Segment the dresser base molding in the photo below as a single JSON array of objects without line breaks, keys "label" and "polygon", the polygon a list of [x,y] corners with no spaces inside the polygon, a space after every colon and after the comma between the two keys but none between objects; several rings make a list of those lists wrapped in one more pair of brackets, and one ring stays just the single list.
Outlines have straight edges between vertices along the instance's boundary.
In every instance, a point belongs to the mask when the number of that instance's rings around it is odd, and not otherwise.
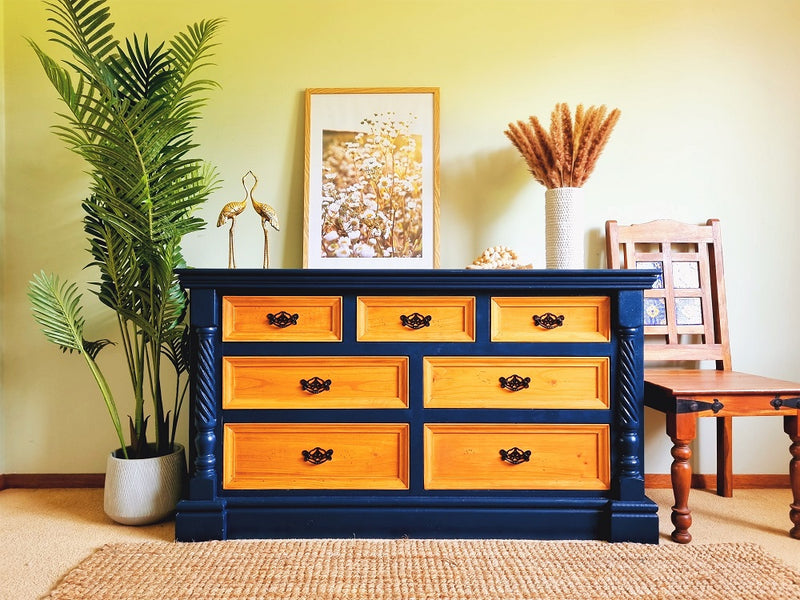
[{"label": "dresser base molding", "polygon": [[646,543],[658,543],[658,505],[646,499],[640,502],[620,502],[599,498],[555,498],[517,499],[507,505],[499,504],[496,498],[477,499],[463,498],[455,507],[451,498],[431,498],[442,502],[402,503],[387,501],[385,506],[376,498],[360,503],[319,506],[300,498],[283,504],[227,499],[216,504],[184,502],[179,504],[176,519],[176,540],[185,542],[249,538],[451,538],[540,539],[600,539]]}]

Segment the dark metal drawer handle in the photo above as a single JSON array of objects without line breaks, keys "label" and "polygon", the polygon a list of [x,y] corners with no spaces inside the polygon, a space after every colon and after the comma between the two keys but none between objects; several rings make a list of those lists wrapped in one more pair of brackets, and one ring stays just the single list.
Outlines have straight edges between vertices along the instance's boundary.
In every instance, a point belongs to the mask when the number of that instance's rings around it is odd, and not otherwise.
[{"label": "dark metal drawer handle", "polygon": [[423,315],[417,312],[415,312],[409,315],[401,315],[400,318],[402,325],[411,329],[416,330],[420,329],[424,327],[429,327],[432,319],[431,315]]},{"label": "dark metal drawer handle", "polygon": [[556,315],[550,312],[548,312],[542,315],[533,315],[532,319],[535,325],[549,330],[554,329],[558,327],[563,326],[565,317],[562,315]]},{"label": "dark metal drawer handle", "polygon": [[530,377],[521,377],[516,374],[514,374],[508,378],[502,377],[499,378],[500,388],[507,389],[512,392],[516,392],[531,387],[529,386],[531,379]]},{"label": "dark metal drawer handle", "polygon": [[318,377],[314,377],[308,380],[304,379],[300,379],[300,384],[303,390],[313,394],[318,394],[324,391],[330,391],[330,387],[332,382],[330,379],[323,379]]},{"label": "dark metal drawer handle", "polygon": [[285,328],[298,323],[299,314],[291,314],[286,311],[281,311],[275,314],[270,313],[266,315],[269,324],[281,328]]},{"label": "dark metal drawer handle", "polygon": [[333,449],[324,450],[320,447],[316,447],[311,450],[303,450],[302,454],[304,461],[309,462],[315,465],[321,464],[328,461],[332,461]]},{"label": "dark metal drawer handle", "polygon": [[532,453],[529,449],[524,451],[516,446],[508,450],[501,449],[499,452],[502,460],[514,465],[529,461]]}]

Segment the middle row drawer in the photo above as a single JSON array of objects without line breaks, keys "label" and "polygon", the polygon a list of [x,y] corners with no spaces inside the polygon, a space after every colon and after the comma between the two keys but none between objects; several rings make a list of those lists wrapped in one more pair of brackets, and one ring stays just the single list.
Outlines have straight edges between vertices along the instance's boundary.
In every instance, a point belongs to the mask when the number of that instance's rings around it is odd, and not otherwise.
[{"label": "middle row drawer", "polygon": [[[409,358],[404,356],[242,357],[223,357],[222,380],[222,409],[290,409],[406,408],[409,404]],[[423,357],[423,406],[430,408],[608,409],[609,405],[609,357],[459,357]]]}]

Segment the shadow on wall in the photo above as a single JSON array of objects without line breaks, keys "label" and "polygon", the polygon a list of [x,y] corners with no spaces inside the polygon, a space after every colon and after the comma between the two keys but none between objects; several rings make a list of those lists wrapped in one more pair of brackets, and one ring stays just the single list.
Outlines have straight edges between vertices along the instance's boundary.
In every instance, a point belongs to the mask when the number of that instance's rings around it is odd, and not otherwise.
[{"label": "shadow on wall", "polygon": [[515,198],[519,195],[522,189],[531,184],[532,180],[531,176],[523,166],[523,162],[515,148],[510,147],[505,149],[459,157],[440,165],[441,204],[446,207],[450,217],[457,220],[463,225],[459,233],[460,241],[469,248],[470,255],[476,256],[484,249],[485,241],[481,236],[487,226],[508,211]]},{"label": "shadow on wall", "polygon": [[300,233],[300,244],[297,243],[297,236],[283,235],[283,261],[285,266],[294,266],[299,267],[303,265],[305,226],[304,218],[305,201],[305,90],[297,92],[294,112],[291,118],[295,124],[295,136],[293,141],[289,141],[285,150],[285,159],[290,166],[291,178],[288,188],[288,196],[291,200],[288,204],[285,220],[286,224],[293,224]]},{"label": "shadow on wall", "polygon": [[585,251],[586,261],[585,266],[590,269],[597,268],[607,268],[607,262],[605,250],[605,231],[601,228],[591,228],[586,231],[585,238]]}]

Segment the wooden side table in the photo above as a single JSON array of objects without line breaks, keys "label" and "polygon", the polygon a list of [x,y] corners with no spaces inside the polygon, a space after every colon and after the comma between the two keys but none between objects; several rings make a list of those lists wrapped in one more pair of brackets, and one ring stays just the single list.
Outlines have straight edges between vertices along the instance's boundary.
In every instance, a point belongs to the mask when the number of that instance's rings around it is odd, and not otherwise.
[{"label": "wooden side table", "polygon": [[675,503],[672,509],[672,522],[676,526],[671,538],[678,543],[689,543],[692,538],[689,531],[692,521],[688,501],[691,484],[690,443],[696,436],[697,417],[784,416],[784,430],[791,440],[789,469],[792,493],[790,516],[793,526],[789,533],[793,538],[800,539],[800,410],[800,384],[743,373],[718,370],[645,369],[645,404],[667,415],[667,432],[673,443],[671,472]]}]

